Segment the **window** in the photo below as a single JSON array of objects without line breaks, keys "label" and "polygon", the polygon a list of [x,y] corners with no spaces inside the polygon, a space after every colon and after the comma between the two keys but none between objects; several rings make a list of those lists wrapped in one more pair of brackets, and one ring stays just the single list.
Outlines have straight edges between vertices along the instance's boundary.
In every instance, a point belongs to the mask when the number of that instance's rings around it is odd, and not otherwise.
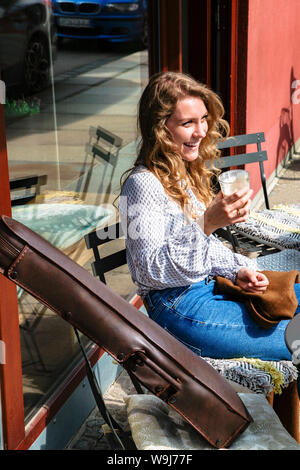
[{"label": "window", "polygon": [[[120,176],[134,162],[136,154],[136,115],[138,99],[148,76],[148,50],[140,46],[140,41],[115,43],[83,38],[73,39],[65,38],[58,49],[52,9],[45,0],[36,0],[26,7],[22,1],[6,2],[0,20],[0,63],[2,78],[6,85],[5,119],[10,182],[12,189],[17,179],[27,182],[33,177],[37,177],[32,189],[16,188],[11,191],[13,217],[39,233],[81,265],[90,270],[91,253],[85,247],[84,234],[119,218],[114,202],[120,190]],[[68,370],[76,364],[79,351],[72,328],[57,316],[19,288],[18,299],[25,415],[27,421],[58,385]],[[134,288],[127,270],[123,268],[113,273],[108,281],[111,287],[128,300]]]}]

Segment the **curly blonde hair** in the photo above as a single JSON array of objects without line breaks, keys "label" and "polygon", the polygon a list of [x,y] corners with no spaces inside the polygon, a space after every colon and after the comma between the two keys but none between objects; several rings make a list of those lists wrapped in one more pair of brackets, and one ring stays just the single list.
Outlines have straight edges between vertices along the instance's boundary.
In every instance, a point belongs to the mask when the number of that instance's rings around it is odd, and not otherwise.
[{"label": "curly blonde hair", "polygon": [[[138,155],[133,168],[129,169],[123,176],[131,172],[136,166],[143,165],[159,179],[168,195],[174,200],[178,202],[183,209],[190,205],[190,199],[181,181],[186,181],[198,199],[207,205],[211,200],[213,195],[212,178],[216,171],[212,165],[212,161],[220,156],[220,152],[216,147],[216,141],[229,135],[229,124],[223,119],[224,113],[224,108],[218,95],[207,87],[186,74],[174,72],[162,72],[152,76],[141,97],[139,102],[138,125],[141,136],[141,140]],[[198,97],[202,99],[208,111],[208,130],[199,147],[199,158],[190,162],[183,160],[178,149],[173,140],[170,132],[165,123],[174,111],[178,101],[186,96]]]}]

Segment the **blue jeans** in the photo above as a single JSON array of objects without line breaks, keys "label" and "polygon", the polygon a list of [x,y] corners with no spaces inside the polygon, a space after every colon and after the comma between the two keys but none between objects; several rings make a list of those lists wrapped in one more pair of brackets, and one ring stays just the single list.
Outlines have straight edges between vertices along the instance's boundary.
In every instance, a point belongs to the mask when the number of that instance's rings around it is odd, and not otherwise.
[{"label": "blue jeans", "polygon": [[[225,295],[215,294],[215,281],[208,279],[189,286],[178,287],[161,290],[150,291],[145,298],[149,307],[148,313],[151,318],[197,354],[204,357],[221,358],[231,358],[246,357],[259,358],[263,360],[279,360],[284,359],[291,360],[291,354],[287,348],[284,338],[284,333],[289,320],[283,320],[275,326],[268,329],[260,328],[249,315],[243,303],[232,301]],[[296,313],[300,312],[299,304],[300,298],[300,284],[295,284],[295,290],[298,301],[298,306]]]}]

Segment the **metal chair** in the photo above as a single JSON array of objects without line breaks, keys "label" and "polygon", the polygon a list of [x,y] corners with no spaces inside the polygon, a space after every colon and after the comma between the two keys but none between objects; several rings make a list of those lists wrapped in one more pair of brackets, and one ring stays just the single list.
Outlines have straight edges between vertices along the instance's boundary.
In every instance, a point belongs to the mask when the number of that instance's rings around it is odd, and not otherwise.
[{"label": "metal chair", "polygon": [[[40,193],[40,189],[41,185],[45,185],[47,182],[47,175],[32,175],[34,176],[14,178],[10,180],[10,190],[13,197],[11,197],[11,206],[23,205],[28,203],[35,199]],[[12,194],[17,191],[17,194]]]},{"label": "metal chair", "polygon": [[[229,169],[230,167],[241,166],[251,163],[259,163],[260,171],[260,175],[264,198],[266,208],[270,209],[266,184],[266,180],[263,162],[267,160],[267,152],[261,149],[261,142],[265,142],[264,133],[253,133],[255,134],[242,135],[230,137],[224,141],[217,143],[217,148],[220,150],[229,150],[233,148],[239,148],[244,150],[245,146],[251,144],[256,144],[256,151],[249,153],[244,152],[231,156],[225,156],[213,162],[214,166],[219,169]],[[239,247],[240,247],[237,234],[234,230],[234,226],[221,228],[216,231],[215,234],[225,239],[231,243],[234,252],[238,252]]]},{"label": "metal chair", "polygon": [[[254,234],[258,229],[260,219],[268,219],[271,227],[270,219],[274,216],[274,211],[270,210],[266,179],[264,168],[264,162],[268,160],[267,152],[261,148],[261,144],[266,140],[263,132],[253,133],[253,134],[234,136],[218,143],[216,147],[227,152],[231,149],[237,149],[239,153],[232,155],[222,157],[218,160],[214,161],[215,166],[220,169],[241,166],[254,163],[259,165],[261,184],[264,198],[265,208],[263,211],[251,214],[247,222],[234,225],[216,231],[216,234],[230,242],[236,253],[241,243],[245,242],[249,245],[255,246],[260,255],[264,255],[277,252],[281,249],[288,248],[295,248],[300,246],[300,235],[298,240],[289,240],[290,246],[286,243],[286,247],[281,239],[279,243],[279,239],[276,235],[276,240],[262,233]],[[277,234],[280,229],[281,238],[286,240],[291,235],[289,230],[284,231],[282,227],[278,228],[275,226],[273,230]],[[256,150],[251,152],[246,152],[245,147],[251,144],[256,145]],[[284,213],[284,217],[288,219],[291,223],[295,216]],[[265,224],[264,233],[268,227]]]},{"label": "metal chair", "polygon": [[106,243],[110,242],[113,240],[122,238],[124,234],[120,223],[119,222],[114,225],[109,226],[104,228],[100,230],[93,231],[85,236],[85,240],[87,249],[93,249],[94,260],[91,264],[94,276],[98,277],[102,282],[106,284],[105,274],[110,271],[114,269],[123,265],[127,264],[126,255],[126,248],[116,252],[103,258],[100,257],[99,247]]},{"label": "metal chair", "polygon": [[[89,141],[85,147],[85,157],[76,186],[76,192],[81,192],[81,198],[84,200],[91,184],[91,180],[95,167],[97,161],[104,165],[104,167],[101,171],[101,178],[99,179],[97,192],[99,195],[105,191],[108,195],[111,190],[111,183],[118,160],[118,155],[123,143],[123,139],[100,126],[95,127],[91,126],[89,130]],[[112,168],[112,173],[108,178],[107,171],[110,165]],[[107,178],[109,182],[105,188]]]}]

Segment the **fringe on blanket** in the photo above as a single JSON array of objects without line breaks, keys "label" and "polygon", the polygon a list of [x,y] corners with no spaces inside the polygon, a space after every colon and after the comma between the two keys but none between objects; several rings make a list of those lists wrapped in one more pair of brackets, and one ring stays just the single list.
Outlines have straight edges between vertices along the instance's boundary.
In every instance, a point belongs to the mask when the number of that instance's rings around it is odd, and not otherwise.
[{"label": "fringe on blanket", "polygon": [[219,359],[203,357],[203,358],[222,375],[227,379],[247,388],[256,393],[261,393],[267,396],[273,391],[276,394],[281,394],[283,389],[287,387],[292,382],[297,379],[298,375],[297,368],[293,365],[291,361],[264,361],[254,358]]}]

